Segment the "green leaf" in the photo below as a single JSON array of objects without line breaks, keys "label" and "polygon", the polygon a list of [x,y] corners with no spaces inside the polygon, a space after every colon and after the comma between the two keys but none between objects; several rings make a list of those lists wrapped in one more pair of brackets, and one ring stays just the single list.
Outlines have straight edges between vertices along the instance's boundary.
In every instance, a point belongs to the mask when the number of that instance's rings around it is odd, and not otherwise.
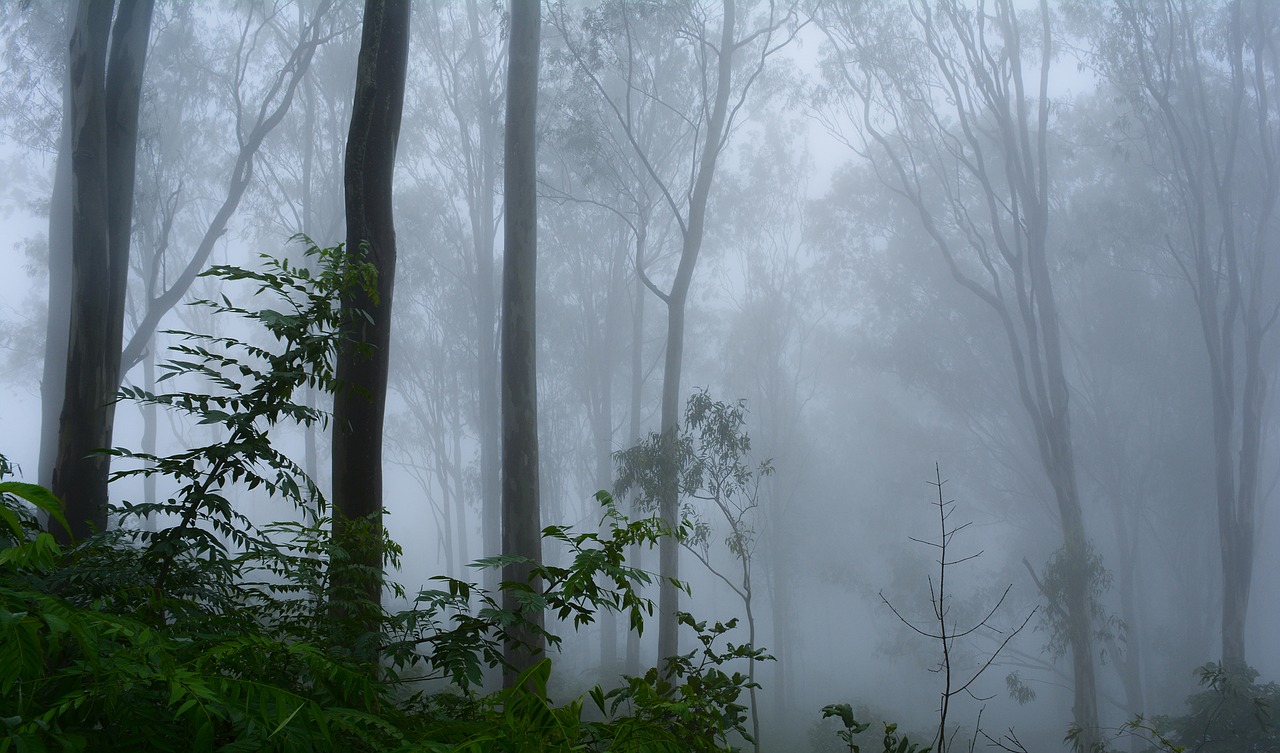
[{"label": "green leaf", "polygon": [[7,493],[23,499],[50,516],[67,530],[70,528],[62,512],[62,504],[53,493],[41,486],[34,484],[12,481],[0,482],[0,494]]}]

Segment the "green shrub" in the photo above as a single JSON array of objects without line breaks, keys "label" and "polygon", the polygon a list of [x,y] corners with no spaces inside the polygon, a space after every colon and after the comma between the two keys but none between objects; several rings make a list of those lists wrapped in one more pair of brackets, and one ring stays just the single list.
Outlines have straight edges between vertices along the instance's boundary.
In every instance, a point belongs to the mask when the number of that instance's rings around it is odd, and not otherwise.
[{"label": "green shrub", "polygon": [[[571,552],[565,567],[532,564],[543,586],[503,583],[520,594],[518,610],[502,610],[500,597],[462,580],[439,577],[402,612],[389,614],[355,588],[341,591],[334,584],[359,584],[362,574],[332,538],[324,498],[300,468],[270,443],[277,424],[325,422],[328,416],[293,399],[300,386],[337,390],[332,364],[343,323],[337,297],[350,285],[370,285],[372,275],[337,249],[311,248],[318,272],[269,258],[259,272],[220,266],[209,273],[231,283],[249,281],[275,307],[252,311],[223,300],[200,304],[259,326],[270,345],[184,332],[161,380],[201,378],[207,390],[158,393],[125,388],[121,398],[159,405],[221,430],[218,441],[165,457],[112,449],[116,459],[141,461],[114,478],[152,473],[173,479],[178,491],[163,502],[123,505],[115,511],[124,521],[151,515],[167,525],[152,533],[123,527],[62,548],[39,525],[38,510],[62,524],[59,501],[41,487],[2,479],[10,464],[0,458],[0,751],[359,751],[726,750],[733,734],[743,734],[745,675],[720,669],[725,662],[764,656],[751,646],[715,647],[734,624],[707,626],[684,616],[704,647],[613,691],[595,688],[588,694],[600,719],[584,719],[585,696],[557,704],[547,696],[552,660],[531,667],[515,688],[487,693],[478,690],[484,668],[501,665],[503,644],[530,627],[529,614],[544,611],[578,629],[604,609],[625,613],[637,632],[654,605],[637,592],[655,577],[626,564],[624,553],[632,545],[652,545],[665,531],[657,520],[627,521],[604,491],[598,495],[608,524],[605,533],[543,530]],[[236,486],[291,501],[300,519],[258,525],[233,507],[227,491]],[[378,532],[375,544],[394,563],[400,549]],[[475,564],[499,568],[513,558],[496,556]],[[447,690],[422,691],[427,680],[447,680]],[[561,638],[544,630],[550,648]]]}]

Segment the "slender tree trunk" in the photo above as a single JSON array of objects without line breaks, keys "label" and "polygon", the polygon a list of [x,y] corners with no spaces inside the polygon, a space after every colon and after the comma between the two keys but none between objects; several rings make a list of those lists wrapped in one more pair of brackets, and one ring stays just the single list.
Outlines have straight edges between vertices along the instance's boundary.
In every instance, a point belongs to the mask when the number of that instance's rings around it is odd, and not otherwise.
[{"label": "slender tree trunk", "polygon": [[[457,524],[456,528],[458,557],[456,564],[460,570],[470,561],[468,550],[469,533],[467,529],[466,488],[462,465],[462,439],[463,429],[460,412],[456,411],[456,405],[453,414],[453,461],[451,465]],[[453,395],[459,394],[455,383]]]},{"label": "slender tree trunk", "polygon": [[52,486],[58,447],[59,419],[65,397],[65,387],[72,292],[71,224],[66,221],[72,211],[72,183],[70,86],[64,83],[64,112],[50,205],[48,244],[49,259],[48,304],[44,361],[41,385],[42,426],[38,474],[38,482],[47,488]]},{"label": "slender tree trunk", "polygon": [[[377,268],[376,295],[355,289],[344,295],[343,308],[365,312],[370,318],[352,317],[349,334],[352,340],[338,355],[337,378],[345,387],[335,395],[332,464],[334,536],[346,545],[355,563],[378,575],[344,585],[376,607],[381,604],[383,479],[382,452],[396,255],[392,183],[404,98],[408,51],[410,0],[366,0],[351,122],[346,154],[345,179],[348,251]],[[375,629],[376,615],[370,615],[364,629]],[[360,345],[369,348],[367,353],[357,352]]]},{"label": "slender tree trunk", "polygon": [[[627,447],[633,447],[639,442],[641,434],[641,418],[644,376],[643,359],[645,301],[648,294],[638,270],[642,269],[646,242],[648,213],[642,209],[638,217],[635,241],[636,267],[632,308],[632,326],[629,425]],[[640,634],[630,629],[627,633],[625,673],[630,676],[638,676],[640,672]],[[636,543],[629,548],[628,558],[630,566],[642,567],[642,548]],[[638,506],[638,494],[632,494],[628,514],[633,521],[645,514]]]},{"label": "slender tree trunk", "polygon": [[659,572],[661,576],[659,593],[657,661],[660,667],[666,659],[678,655],[678,628],[679,590],[675,582],[679,575],[679,494],[676,469],[676,459],[681,376],[683,351],[685,295],[677,296],[673,293],[667,300],[667,333],[661,406],[662,488],[659,504],[659,516],[670,534],[659,540]]},{"label": "slender tree trunk", "polygon": [[787,523],[778,511],[780,482],[778,477],[787,472],[787,464],[780,462],[776,473],[765,480],[770,509],[774,516],[769,532],[772,544],[769,561],[771,614],[772,620],[772,652],[775,657],[774,668],[774,684],[770,689],[774,696],[776,721],[781,725],[791,718],[791,652],[794,609],[789,568],[783,559],[790,555],[790,537],[783,534]]},{"label": "slender tree trunk", "polygon": [[[512,0],[504,169],[505,229],[502,329],[502,484],[503,552],[541,561],[536,356],[536,261],[537,257],[536,150],[537,91],[540,36],[540,3]],[[539,659],[545,648],[543,639],[532,630],[517,630],[514,635],[520,643],[508,643],[503,650],[508,667],[503,682],[509,688],[521,673]],[[528,583],[536,592],[541,584],[531,581],[531,564],[525,563],[503,567],[503,580]],[[511,591],[503,591],[503,604],[506,609],[518,609],[518,600]],[[542,625],[542,613],[525,615],[536,625]]]},{"label": "slender tree trunk", "polygon": [[[315,139],[307,138],[303,145],[302,163],[301,232],[316,241],[314,183]],[[303,427],[304,441],[303,470],[313,482],[317,480],[319,472],[319,464],[317,443],[318,425],[313,423]],[[304,119],[303,134],[314,134],[316,129],[316,108],[314,82],[309,80],[303,87]],[[304,390],[305,407],[314,410],[317,406],[317,391],[308,385]],[[298,10],[300,27],[305,24],[304,11],[300,3]],[[313,257],[306,257],[306,264],[314,272]],[[319,238],[318,243],[324,244],[331,241]]]},{"label": "slender tree trunk", "polygon": [[664,367],[660,433],[664,449],[664,487],[660,503],[660,516],[673,535],[662,538],[659,551],[661,581],[659,598],[658,661],[660,665],[665,660],[678,654],[678,628],[676,617],[679,606],[679,590],[673,581],[679,577],[679,545],[674,536],[680,525],[678,484],[675,475],[675,451],[678,432],[686,305],[689,289],[704,235],[706,212],[717,161],[722,149],[732,79],[736,5],[734,0],[724,0],[717,70],[717,87],[695,180],[690,193],[687,222],[683,227],[681,256],[676,275],[667,298],[668,329]]},{"label": "slender tree trunk", "polygon": [[[742,570],[743,598],[745,614],[748,628],[748,643],[754,648],[758,648],[757,637],[757,629],[753,606],[753,593],[750,568],[751,564],[750,555],[745,553],[740,556]],[[760,718],[759,704],[756,683],[756,671],[758,662],[751,660],[748,664],[748,679],[750,684],[749,693],[753,743],[753,749],[756,753],[760,753],[761,747]]]},{"label": "slender tree trunk", "polygon": [[[593,399],[598,403],[593,411],[593,436],[596,447],[596,488],[608,490],[613,488],[613,384],[615,344],[619,322],[619,301],[625,293],[625,280],[618,279],[624,264],[618,263],[615,267],[609,283],[603,331],[595,342],[594,353],[590,356],[595,387]],[[601,635],[601,671],[612,674],[618,665],[618,621],[616,613],[606,609],[600,617]]]},{"label": "slender tree trunk", "polygon": [[[62,82],[63,115],[61,122],[49,213],[48,248],[48,301],[45,348],[41,386],[41,431],[37,483],[51,489],[58,448],[59,420],[64,400],[72,292],[72,253],[71,224],[67,221],[72,215],[72,137],[70,65]],[[76,5],[70,4],[64,24],[64,43],[68,45],[77,19]]]}]

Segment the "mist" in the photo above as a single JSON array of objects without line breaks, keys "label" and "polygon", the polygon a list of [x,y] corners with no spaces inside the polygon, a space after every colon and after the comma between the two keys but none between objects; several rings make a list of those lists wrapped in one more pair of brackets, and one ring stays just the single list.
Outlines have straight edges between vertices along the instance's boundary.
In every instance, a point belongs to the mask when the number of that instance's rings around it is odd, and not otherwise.
[{"label": "mist", "polygon": [[[1276,515],[1280,283],[1280,8],[1265,0],[768,2],[550,2],[541,3],[536,129],[536,518],[539,524],[595,533],[610,529],[601,489],[630,520],[653,518],[679,533],[628,550],[629,564],[658,576],[639,593],[654,602],[640,632],[607,609],[580,627],[547,614],[556,701],[615,686],[702,644],[674,610],[711,622],[739,621],[724,639],[765,650],[767,660],[728,662],[760,685],[742,696],[759,751],[847,751],[823,706],[845,703],[876,737],[889,722],[922,746],[1017,750],[1153,750],[1219,676],[1247,677],[1245,693],[1276,695],[1280,520]],[[263,303],[254,285],[199,274],[215,264],[257,269],[265,255],[306,267],[305,249],[349,242],[343,184],[364,18],[357,2],[187,3],[155,2],[140,89],[119,384],[124,390],[207,389],[196,372],[165,376],[187,331],[273,346],[272,338],[194,301]],[[380,598],[394,612],[442,575],[496,590],[503,574],[471,563],[515,551],[503,545],[503,324],[506,199],[503,182],[511,12],[506,3],[412,2],[403,111],[394,153],[394,274],[381,472],[381,526],[403,551]],[[58,202],[58,165],[71,174],[68,78],[69,3],[2,2],[3,269],[0,285],[0,449],[18,480],[53,487],[67,369],[71,212]],[[141,401],[116,403],[110,445],[156,456],[229,441],[220,427]],[[272,444],[329,495],[337,421],[272,427]],[[231,506],[259,525],[301,516],[263,489],[226,487]],[[108,486],[111,505],[163,502],[179,490],[173,478],[130,476]],[[124,516],[107,514],[106,527],[165,530],[179,515]],[[292,399],[324,414],[334,409],[332,393],[300,386]],[[541,559],[568,568],[572,548],[547,538]],[[117,456],[112,471],[143,463]]]}]

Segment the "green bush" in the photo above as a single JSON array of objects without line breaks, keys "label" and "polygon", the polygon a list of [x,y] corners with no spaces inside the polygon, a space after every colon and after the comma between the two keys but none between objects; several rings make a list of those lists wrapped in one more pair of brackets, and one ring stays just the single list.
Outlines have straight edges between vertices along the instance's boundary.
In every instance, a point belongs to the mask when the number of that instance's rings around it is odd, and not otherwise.
[{"label": "green bush", "polygon": [[1274,753],[1280,749],[1280,729],[1277,725],[1277,706],[1280,702],[1280,686],[1274,682],[1257,683],[1258,673],[1250,667],[1234,671],[1215,663],[1209,663],[1196,670],[1202,690],[1187,698],[1188,711],[1184,715],[1155,717],[1144,728],[1153,733],[1160,745],[1152,750],[1191,750],[1200,753]]},{"label": "green bush", "polygon": [[[502,610],[500,597],[465,581],[440,576],[402,612],[390,614],[349,586],[364,576],[332,539],[324,498],[298,466],[271,444],[272,430],[282,422],[308,424],[328,420],[322,412],[293,401],[300,386],[337,390],[332,366],[343,323],[338,294],[351,285],[370,285],[372,275],[337,249],[310,249],[319,271],[269,259],[260,272],[222,266],[209,273],[230,282],[249,281],[276,307],[251,312],[226,299],[201,304],[259,326],[270,345],[184,332],[162,380],[201,378],[207,390],[161,393],[123,389],[122,398],[156,404],[222,430],[219,441],[165,457],[112,449],[117,459],[142,461],[114,477],[155,473],[172,479],[178,491],[163,502],[123,505],[114,512],[125,521],[149,515],[166,524],[154,533],[123,527],[62,548],[39,524],[37,510],[64,524],[57,499],[41,487],[2,479],[10,465],[0,458],[0,751],[319,751],[726,750],[746,719],[738,697],[750,685],[744,674],[721,671],[724,662],[763,657],[751,646],[716,647],[732,626],[683,620],[698,632],[702,648],[609,692],[597,687],[585,696],[554,703],[547,694],[553,661],[538,662],[513,689],[484,693],[478,688],[484,669],[501,665],[503,644],[531,627],[528,614],[545,611],[578,629],[604,609],[625,613],[638,632],[654,606],[636,591],[654,577],[626,564],[624,553],[633,544],[651,545],[665,533],[657,520],[627,521],[604,492],[599,497],[608,525],[603,534],[550,527],[543,534],[567,547],[572,559],[565,567],[533,564],[542,587],[503,583],[520,594],[518,611]],[[299,518],[259,526],[235,509],[227,494],[234,485],[291,501]],[[394,563],[400,549],[383,537],[375,542]],[[476,565],[499,568],[512,558],[495,556]],[[447,680],[446,690],[423,691],[427,680]],[[588,696],[598,718],[585,719]],[[549,647],[561,638],[544,630]]]}]

